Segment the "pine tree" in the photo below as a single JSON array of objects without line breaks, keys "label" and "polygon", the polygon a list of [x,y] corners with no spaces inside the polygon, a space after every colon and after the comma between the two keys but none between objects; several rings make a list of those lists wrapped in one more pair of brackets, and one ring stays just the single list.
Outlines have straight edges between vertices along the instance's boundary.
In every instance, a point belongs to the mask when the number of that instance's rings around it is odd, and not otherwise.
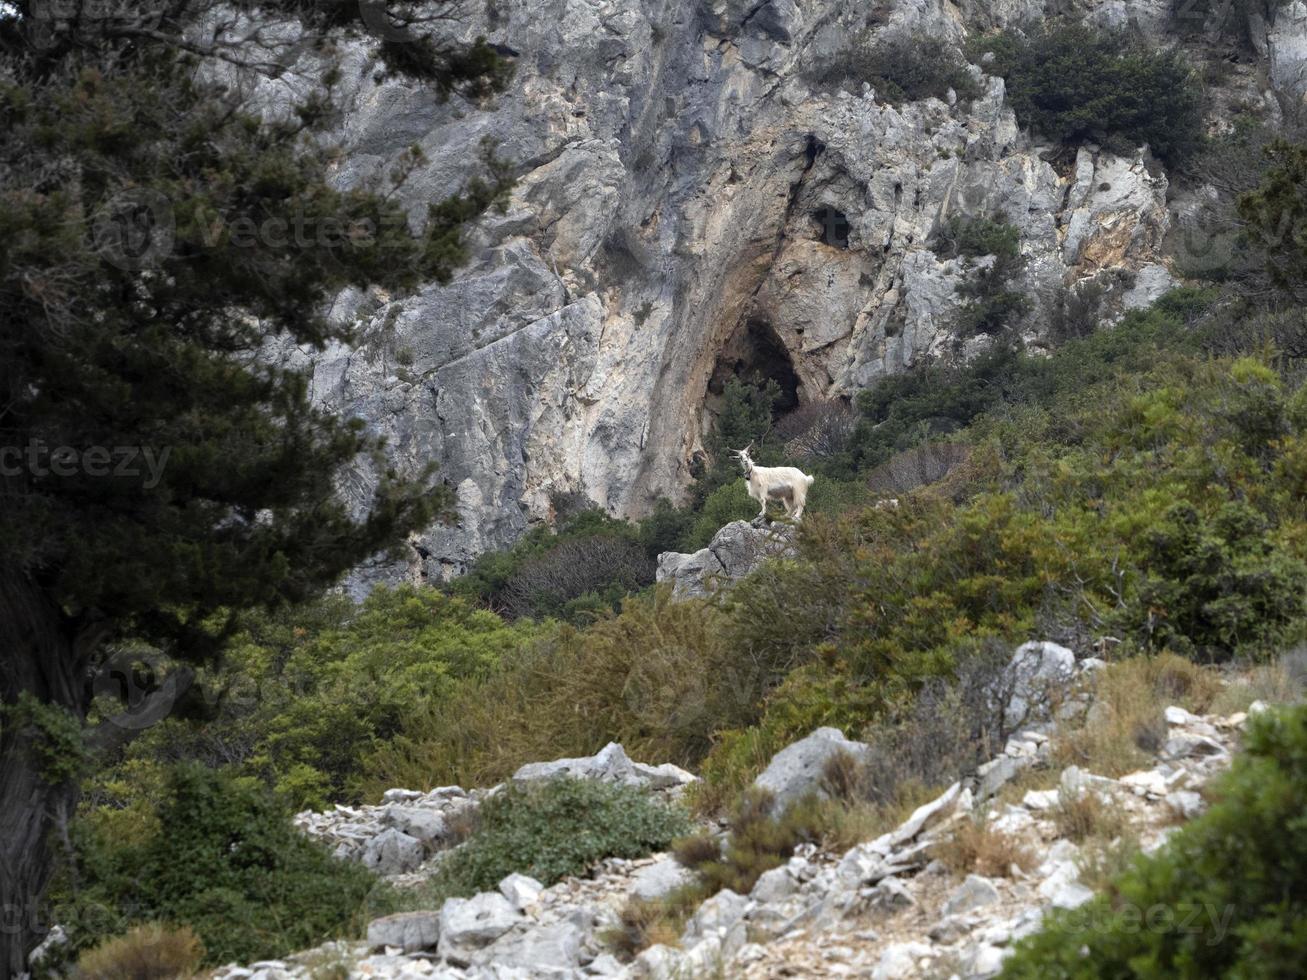
[{"label": "pine tree", "polygon": [[[325,316],[328,300],[346,286],[398,291],[447,277],[465,257],[462,226],[501,199],[509,184],[502,164],[472,151],[464,194],[433,204],[416,234],[388,186],[341,190],[328,182],[324,137],[338,73],[326,65],[332,36],[371,34],[380,70],[428,84],[436,96],[485,97],[505,85],[508,67],[483,40],[463,47],[441,40],[437,23],[366,0],[216,3],[212,0],[19,0],[0,9],[0,768],[0,978],[21,973],[38,932],[36,907],[51,871],[50,839],[78,802],[78,778],[99,751],[182,703],[195,664],[217,655],[227,610],[300,601],[450,508],[427,474],[405,479],[384,471],[369,512],[351,513],[333,491],[341,465],[381,449],[356,421],[340,420],[311,405],[306,376],[261,356],[273,341],[310,349],[350,339],[349,329]],[[132,669],[114,645],[129,637],[164,651],[171,666],[134,685],[129,712],[101,718],[106,669]],[[280,73],[306,52],[322,67],[286,118],[256,111],[243,80]],[[425,6],[429,18],[453,13],[451,1]],[[301,22],[302,31],[267,30],[276,19]],[[391,176],[398,181],[419,160],[415,151]],[[228,17],[216,32],[194,29]]]}]

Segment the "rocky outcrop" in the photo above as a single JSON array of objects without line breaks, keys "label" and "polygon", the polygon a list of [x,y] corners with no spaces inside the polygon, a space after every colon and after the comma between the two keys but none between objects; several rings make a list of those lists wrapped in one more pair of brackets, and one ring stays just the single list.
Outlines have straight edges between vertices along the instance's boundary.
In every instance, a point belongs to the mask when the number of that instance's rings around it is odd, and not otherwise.
[{"label": "rocky outcrop", "polygon": [[[738,370],[770,373],[798,402],[848,395],[957,342],[949,327],[967,269],[930,251],[931,235],[951,215],[999,214],[1019,228],[1025,264],[1018,287],[1032,300],[1032,337],[1062,287],[1104,275],[1135,277],[1137,287],[1111,292],[1113,304],[1142,305],[1172,282],[1160,249],[1169,223],[1166,176],[1142,149],[1121,156],[1086,147],[1067,171],[1017,127],[1001,80],[973,67],[981,95],[892,105],[869,86],[854,92],[822,88],[805,74],[868,29],[875,38],[940,37],[957,44],[970,32],[1043,17],[1045,4],[1027,0],[990,3],[894,0],[871,9],[855,0],[809,2],[500,0],[470,7],[457,29],[468,38],[483,34],[517,55],[513,89],[483,105],[438,98],[399,79],[377,77],[361,43],[345,42],[339,181],[350,185],[386,172],[397,155],[416,143],[427,157],[399,192],[415,214],[459,187],[484,137],[522,174],[506,213],[486,216],[472,236],[473,260],[447,285],[429,285],[406,297],[343,293],[332,312],[360,324],[360,342],[312,356],[314,397],[387,437],[391,462],[404,473],[434,462],[459,495],[460,522],[418,534],[408,563],[383,562],[355,576],[357,590],[376,580],[450,577],[482,550],[507,546],[531,523],[551,519],[556,495],[578,493],[616,515],[641,516],[658,496],[680,496],[725,378]],[[1099,20],[1160,34],[1170,12],[1167,0],[1076,0],[1070,5]],[[1277,84],[1292,90],[1302,61],[1292,12],[1273,32]],[[376,474],[361,466],[341,487],[361,507]],[[263,85],[271,106],[295,83],[289,74]]]},{"label": "rocky outcrop", "polygon": [[[895,828],[837,854],[802,845],[787,862],[760,876],[748,896],[723,890],[703,903],[686,922],[677,945],[655,945],[624,965],[607,948],[604,936],[619,923],[619,912],[632,898],[655,899],[685,881],[685,874],[668,856],[604,861],[589,877],[569,878],[547,889],[521,873],[508,876],[492,891],[447,901],[438,909],[391,915],[372,922],[363,941],[331,943],[291,958],[217,970],[215,980],[306,980],[329,964],[341,976],[382,978],[422,976],[458,980],[615,977],[637,980],[854,976],[906,978],[954,975],[979,978],[996,975],[1015,941],[1038,929],[1047,911],[1079,907],[1095,894],[1079,878],[1085,846],[1060,836],[1052,814],[1060,802],[1094,794],[1119,811],[1146,853],[1163,845],[1178,823],[1203,812],[1202,785],[1228,765],[1247,715],[1197,716],[1174,705],[1166,709],[1167,738],[1153,764],[1115,780],[1071,765],[1057,774],[1052,788],[994,800],[978,790],[986,774],[1034,765],[1050,766],[1053,732],[1047,724],[1017,733],[999,756],[921,807]],[[949,870],[938,858],[941,848],[970,820],[1007,835],[1033,859],[1003,878]],[[779,753],[770,768],[783,767],[811,737]],[[818,731],[817,742],[844,741]]]},{"label": "rocky outcrop", "polygon": [[[501,790],[503,784],[485,789],[465,790],[458,786],[440,787],[424,792],[398,788],[387,790],[380,805],[349,806],[340,804],[325,812],[305,811],[294,816],[294,823],[301,831],[327,845],[338,859],[359,861],[380,875],[402,881],[416,873],[420,879],[422,866],[461,839],[459,828],[470,824],[483,801]],[[644,789],[673,800],[697,778],[671,763],[653,766],[631,761],[620,744],[610,743],[593,756],[529,764],[520,768],[511,779],[518,785],[556,778],[594,779]],[[517,893],[504,897],[521,902]]]},{"label": "rocky outcrop", "polygon": [[793,554],[794,526],[781,524],[759,527],[744,521],[734,521],[717,532],[707,547],[693,553],[664,552],[658,556],[656,582],[670,582],[676,598],[703,598],[744,577],[766,560]]}]

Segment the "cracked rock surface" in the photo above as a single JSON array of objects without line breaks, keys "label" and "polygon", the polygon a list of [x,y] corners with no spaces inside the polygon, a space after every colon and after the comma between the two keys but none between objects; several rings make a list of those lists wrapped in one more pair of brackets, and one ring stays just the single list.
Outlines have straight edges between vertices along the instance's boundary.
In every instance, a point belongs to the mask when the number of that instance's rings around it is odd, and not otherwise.
[{"label": "cracked rock surface", "polygon": [[[1174,282],[1160,251],[1170,223],[1167,176],[1142,148],[1120,155],[1085,146],[1067,167],[1017,127],[1001,81],[973,65],[980,96],[890,105],[870,87],[856,92],[821,90],[805,80],[804,69],[839,54],[863,29],[878,39],[939,37],[959,45],[969,33],[1044,17],[1038,0],[948,3],[941,0],[891,0],[870,10],[859,0],[498,0],[471,10],[456,30],[518,51],[512,89],[482,105],[438,98],[399,79],[377,79],[365,45],[345,43],[339,181],[346,186],[386,172],[401,152],[416,143],[427,157],[399,192],[414,214],[459,188],[486,137],[521,173],[506,214],[489,213],[469,237],[474,258],[446,285],[431,284],[404,298],[344,292],[332,311],[359,324],[360,342],[312,358],[314,398],[387,436],[391,464],[410,473],[433,461],[459,496],[460,522],[418,534],[407,561],[380,561],[356,573],[355,592],[377,581],[449,578],[484,550],[508,546],[530,523],[552,519],[555,494],[578,492],[615,515],[641,517],[659,496],[679,497],[711,420],[723,375],[764,348],[785,362],[800,402],[848,395],[955,343],[950,325],[968,260],[938,258],[928,246],[934,232],[953,215],[1001,215],[1019,229],[1025,265],[1015,286],[1029,297],[1031,340],[1062,287],[1120,273],[1135,285],[1108,292],[1114,308],[1145,304]],[[1307,9],[1297,0],[1264,29],[1271,84],[1291,93],[1300,87],[1307,50]],[[1168,0],[1072,0],[1070,6],[1097,20],[1161,36]],[[360,508],[368,500],[377,475],[361,464],[342,485]],[[295,83],[290,75],[263,83],[271,106]]]}]

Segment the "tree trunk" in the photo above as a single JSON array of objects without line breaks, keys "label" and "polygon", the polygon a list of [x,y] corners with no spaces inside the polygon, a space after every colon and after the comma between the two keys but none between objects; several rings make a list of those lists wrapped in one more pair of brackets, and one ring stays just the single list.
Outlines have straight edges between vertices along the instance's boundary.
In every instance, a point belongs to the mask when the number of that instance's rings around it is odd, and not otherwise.
[{"label": "tree trunk", "polygon": [[52,871],[51,831],[71,818],[79,794],[76,779],[54,777],[36,750],[47,742],[39,725],[30,723],[30,713],[17,703],[26,695],[43,705],[68,711],[80,725],[86,716],[82,678],[85,666],[73,623],[42,589],[25,574],[0,567],[0,703],[5,709],[0,718],[0,980],[9,980],[27,971],[27,955],[48,928],[39,921],[39,905]]}]

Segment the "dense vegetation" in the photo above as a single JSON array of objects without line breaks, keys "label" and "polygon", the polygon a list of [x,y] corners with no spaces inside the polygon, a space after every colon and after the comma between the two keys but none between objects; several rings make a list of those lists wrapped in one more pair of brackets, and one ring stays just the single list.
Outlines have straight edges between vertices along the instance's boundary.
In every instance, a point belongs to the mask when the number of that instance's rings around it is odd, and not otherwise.
[{"label": "dense vegetation", "polygon": [[171,769],[152,804],[139,799],[134,812],[101,808],[78,830],[78,864],[65,868],[56,913],[69,930],[73,948],[126,932],[128,924],[158,920],[188,925],[201,940],[207,962],[253,961],[311,945],[337,934],[343,924],[360,920],[375,878],[360,865],[343,863],[291,827],[283,808],[261,787],[190,764]]},{"label": "dense vegetation", "polygon": [[[370,506],[351,511],[336,491],[342,468],[381,452],[377,437],[313,404],[304,370],[257,356],[278,341],[310,350],[353,339],[352,326],[327,316],[331,298],[347,287],[400,292],[449,277],[466,257],[463,225],[501,200],[511,182],[501,163],[469,147],[466,192],[431,202],[414,223],[394,192],[422,158],[415,149],[378,180],[341,190],[319,138],[331,119],[339,69],[332,61],[327,32],[362,34],[370,9],[355,3],[260,2],[255,39],[234,23],[255,5],[179,0],[140,11],[129,5],[16,1],[0,5],[0,413],[8,453],[24,446],[30,465],[5,465],[0,480],[0,857],[0,908],[19,911],[0,933],[0,976],[21,975],[38,934],[35,910],[52,872],[51,843],[75,812],[81,774],[141,728],[183,704],[197,665],[212,659],[229,633],[213,621],[236,610],[305,601],[412,530],[449,515],[451,495],[423,472],[401,475],[379,466]],[[483,42],[463,43],[427,31],[425,40],[377,45],[375,70],[404,74],[439,98],[457,91],[474,100],[504,87],[508,66]],[[278,73],[306,51],[321,60],[275,111],[238,72]],[[158,651],[157,672],[138,671],[131,647],[146,641]],[[414,15],[407,9],[390,25],[401,30]]]},{"label": "dense vegetation", "polygon": [[[1119,644],[1100,693],[1113,724],[1074,733],[1061,751],[1119,772],[1138,764],[1163,696],[1211,701],[1193,662],[1261,662],[1307,636],[1307,316],[1285,303],[1307,271],[1303,242],[1277,231],[1306,212],[1307,151],[1236,133],[1224,164],[1207,144],[1198,169],[1244,171],[1252,148],[1271,150],[1227,203],[1275,300],[1222,272],[1222,288],[1179,289],[1106,329],[1087,315],[1053,354],[1027,351],[1014,327],[1032,308],[1012,282],[1023,266],[1018,231],[999,214],[944,224],[930,246],[966,270],[957,334],[974,343],[840,402],[809,405],[778,420],[775,382],[738,378],[726,384],[689,498],[633,525],[560,497],[552,528],[539,527],[446,587],[379,589],[362,605],[312,595],[352,560],[444,508],[443,494],[387,477],[371,524],[357,528],[331,498],[331,469],[374,445],[355,429],[309,411],[302,377],[254,375],[225,348],[258,342],[245,320],[205,348],[159,334],[123,341],[134,371],[150,367],[152,338],[174,343],[197,372],[190,387],[160,393],[170,440],[200,417],[227,420],[171,475],[188,483],[105,536],[189,502],[191,524],[154,526],[129,579],[69,545],[44,560],[66,576],[59,596],[108,597],[126,617],[113,628],[112,659],[134,679],[193,640],[177,717],[108,747],[70,831],[52,901],[56,919],[74,924],[73,952],[162,917],[177,930],[145,926],[87,958],[87,976],[148,943],[170,946],[178,963],[257,959],[355,930],[366,911],[405,904],[358,869],[336,863],[290,828],[291,809],[376,799],[388,786],[490,785],[529,761],[587,754],[616,739],[636,758],[694,767],[705,777],[692,803],[701,813],[734,817],[729,838],[683,838],[677,852],[699,874],[686,902],[726,886],[742,891],[806,840],[851,843],[1001,745],[1007,733],[987,691],[1014,643],[1039,636],[1085,649],[1110,637]],[[1119,899],[1241,902],[1234,943],[1199,952],[1154,935],[1101,943],[1102,963],[1164,975],[1235,970],[1255,947],[1291,963],[1297,880],[1257,850],[1244,878],[1222,873],[1252,827],[1258,845],[1301,818],[1303,713],[1256,730],[1252,754],[1225,783],[1225,800],[1162,856],[1136,866],[1094,910],[1120,934]],[[1147,142],[1167,163],[1193,163],[1201,141],[1199,100],[1185,59],[1089,27],[1061,24],[1035,33],[986,36],[967,55],[1004,79],[1021,123],[1072,148],[1089,140],[1123,150]],[[660,850],[689,829],[687,817],[627,790],[568,781],[501,792],[419,901],[474,892],[517,870],[551,881],[608,857]],[[311,344],[339,337],[320,322],[295,316],[340,282],[438,280],[462,257],[460,223],[493,203],[506,182],[491,157],[488,181],[433,209],[426,232],[387,244],[402,258],[311,256],[297,292],[263,296],[249,268],[209,297],[182,281],[176,307],[221,325],[239,299]],[[726,450],[748,444],[761,463],[797,462],[818,476],[792,558],[770,563],[715,600],[674,602],[651,582],[658,553],[701,548],[724,523],[757,513]],[[873,87],[891,102],[979,93],[973,73],[946,45],[863,44],[851,58],[812,70],[813,84]],[[835,725],[873,747],[865,768],[825,774],[837,807],[806,804],[780,816],[743,789],[777,749],[819,725]],[[0,739],[23,743],[43,777],[70,785],[90,768],[77,717],[6,690]],[[33,134],[62,106],[88,127],[140,110],[128,86],[84,77],[48,106],[6,89],[0,109]],[[283,205],[322,193],[322,173],[300,155],[299,130],[267,132],[236,114],[232,136],[249,168],[274,155]],[[388,49],[387,67],[482,91],[503,79],[481,44],[466,52],[428,52],[417,66]],[[1064,918],[1018,953],[1012,975],[1041,975],[1046,961],[1085,976],[1073,920]],[[1010,868],[1026,859],[977,829],[948,866]],[[232,433],[248,424],[286,434],[286,443],[228,467]],[[45,203],[21,193],[0,239],[27,241]],[[23,545],[56,511],[11,515],[11,538]],[[386,197],[327,198],[328,205],[385,212]],[[95,383],[93,393],[131,415],[130,393]],[[304,566],[277,543],[303,533]],[[1079,833],[1100,816],[1056,813]],[[635,908],[623,926],[639,935],[650,922]],[[230,492],[234,510],[199,505]],[[156,693],[176,669],[140,685]],[[40,240],[45,261],[64,243]],[[269,507],[272,524],[244,518]]]},{"label": "dense vegetation", "polygon": [[1055,912],[1045,930],[1022,942],[1002,973],[1003,978],[1041,980],[1120,977],[1288,977],[1300,974],[1307,937],[1307,756],[1307,707],[1299,706],[1254,720],[1231,770],[1213,788],[1215,802],[1207,813],[1180,830],[1157,855],[1139,859],[1100,896],[1078,910]]},{"label": "dense vegetation", "polygon": [[639,789],[588,780],[558,779],[539,784],[509,787],[486,802],[478,814],[478,830],[465,845],[452,852],[424,888],[423,901],[432,902],[446,896],[465,896],[494,889],[503,878],[514,872],[528,875],[548,886],[569,875],[582,875],[598,861],[607,857],[637,858],[665,848],[690,830],[689,816],[682,810],[657,804]]},{"label": "dense vegetation", "polygon": [[980,86],[955,48],[942,39],[913,37],[877,42],[864,34],[846,48],[806,71],[804,76],[811,84],[824,88],[843,88],[860,95],[863,83],[872,85],[880,99],[895,105],[932,97],[945,101],[951,90],[958,99],[971,100],[980,94]]},{"label": "dense vegetation", "polygon": [[1021,124],[1046,137],[1072,145],[1090,141],[1127,153],[1146,142],[1156,157],[1177,166],[1198,152],[1203,138],[1202,99],[1193,71],[1178,49],[1155,51],[1127,33],[1112,33],[1079,22],[1059,21],[1046,23],[1028,36],[1012,32],[977,38],[968,49],[972,61],[988,59],[985,69],[1006,79],[1008,100]]}]

